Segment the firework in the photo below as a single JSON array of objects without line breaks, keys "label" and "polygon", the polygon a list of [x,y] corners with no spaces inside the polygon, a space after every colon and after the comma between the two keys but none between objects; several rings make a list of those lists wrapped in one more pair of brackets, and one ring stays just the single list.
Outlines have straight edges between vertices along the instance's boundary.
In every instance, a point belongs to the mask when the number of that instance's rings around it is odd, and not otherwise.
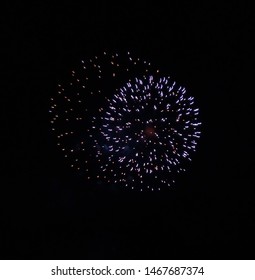
[{"label": "firework", "polygon": [[199,109],[195,106],[193,97],[187,94],[185,88],[178,85],[169,77],[160,75],[159,70],[152,67],[150,63],[141,59],[132,57],[129,53],[121,55],[104,53],[86,61],[82,60],[80,66],[71,72],[71,79],[65,84],[58,84],[58,95],[51,99],[51,127],[57,138],[57,144],[68,160],[71,167],[82,174],[86,174],[86,178],[93,181],[113,183],[140,190],[158,190],[165,186],[172,186],[178,173],[185,170],[186,163],[191,160],[191,155],[195,152],[200,132]]}]

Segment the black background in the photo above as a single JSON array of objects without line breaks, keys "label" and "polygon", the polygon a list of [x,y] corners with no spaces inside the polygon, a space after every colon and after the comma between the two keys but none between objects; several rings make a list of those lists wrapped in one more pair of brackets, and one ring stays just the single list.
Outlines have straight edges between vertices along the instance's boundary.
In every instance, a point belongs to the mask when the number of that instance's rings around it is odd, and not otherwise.
[{"label": "black background", "polygon": [[[2,124],[3,138],[7,139],[8,146],[2,148],[7,157],[5,164],[9,171],[5,173],[1,189],[1,231],[0,256],[4,259],[242,259],[253,258],[254,240],[254,145],[252,117],[253,104],[251,98],[253,87],[251,86],[253,57],[252,7],[232,3],[228,5],[205,2],[199,5],[192,2],[184,4],[171,2],[167,4],[156,4],[149,1],[143,4],[123,2],[111,4],[107,1],[100,3],[94,0],[93,4],[63,4],[55,7],[43,4],[9,6],[3,14],[5,31],[3,35],[3,53],[8,61],[7,67],[8,73],[6,96],[11,97],[10,106],[2,106],[3,118]],[[49,129],[49,98],[56,92],[56,84],[72,67],[78,60],[106,49],[116,51],[130,50],[146,58],[190,90],[201,110],[202,128],[202,137],[191,167],[174,189],[167,192],[143,194],[113,189],[99,189],[89,185],[70,171],[57,150]]]}]

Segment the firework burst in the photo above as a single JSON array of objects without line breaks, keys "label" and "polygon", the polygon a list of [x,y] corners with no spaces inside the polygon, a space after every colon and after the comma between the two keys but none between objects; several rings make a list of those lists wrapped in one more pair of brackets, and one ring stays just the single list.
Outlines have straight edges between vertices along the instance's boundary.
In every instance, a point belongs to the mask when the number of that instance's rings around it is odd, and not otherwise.
[{"label": "firework burst", "polygon": [[191,161],[191,156],[195,152],[200,132],[199,109],[195,106],[193,97],[188,95],[185,89],[166,76],[160,76],[159,71],[151,66],[149,62],[133,57],[128,53],[123,55],[117,54],[105,54],[82,62],[79,67],[71,72],[71,79],[67,83],[58,85],[58,95],[51,99],[51,109],[50,107],[52,129],[58,139],[57,144],[72,167],[82,174],[86,174],[86,178],[92,181],[114,183],[140,190],[157,190],[165,186],[172,186],[178,173],[185,170],[186,162]]}]

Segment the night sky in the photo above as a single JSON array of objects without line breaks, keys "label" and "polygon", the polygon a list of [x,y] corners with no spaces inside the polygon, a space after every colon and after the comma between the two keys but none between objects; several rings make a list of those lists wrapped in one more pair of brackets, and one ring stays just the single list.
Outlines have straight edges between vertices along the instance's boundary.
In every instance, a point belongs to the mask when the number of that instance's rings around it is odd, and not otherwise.
[{"label": "night sky", "polygon": [[[252,8],[233,4],[229,5],[202,3],[155,5],[148,1],[143,4],[120,3],[112,5],[93,1],[92,5],[61,4],[57,7],[35,4],[25,7],[21,4],[7,8],[3,16],[5,31],[3,40],[4,54],[8,60],[8,75],[6,96],[11,97],[10,110],[3,106],[3,135],[7,135],[8,148],[2,148],[7,156],[5,166],[10,167],[5,174],[6,178],[1,184],[1,221],[0,258],[5,259],[243,259],[254,258],[254,236],[255,211],[254,191],[255,183],[254,142],[252,118],[253,103],[251,97],[255,88],[251,86],[252,44]],[[188,170],[171,190],[154,193],[141,193],[122,190],[115,186],[107,188],[91,185],[71,170],[56,147],[55,139],[50,132],[49,99],[56,94],[57,81],[65,78],[75,64],[84,57],[105,51],[130,51],[149,60],[184,85],[196,99],[200,112],[202,135],[192,162]]]}]

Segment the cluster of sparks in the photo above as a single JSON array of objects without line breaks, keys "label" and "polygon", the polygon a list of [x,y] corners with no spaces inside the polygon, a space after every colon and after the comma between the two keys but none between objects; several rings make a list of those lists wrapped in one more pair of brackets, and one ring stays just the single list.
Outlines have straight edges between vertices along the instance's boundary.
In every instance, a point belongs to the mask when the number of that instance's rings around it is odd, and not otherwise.
[{"label": "cluster of sparks", "polygon": [[149,62],[133,57],[128,53],[123,55],[104,53],[86,61],[84,59],[79,67],[71,72],[71,79],[64,85],[58,84],[58,95],[51,99],[51,109],[50,107],[52,129],[58,139],[57,143],[72,168],[85,175],[87,179],[95,181],[99,183],[104,182],[113,183],[140,190],[158,190],[164,186],[172,186],[178,173],[185,170],[186,162],[191,161],[192,154],[196,149],[197,143],[200,133],[199,109],[194,105],[194,97],[187,95],[185,88],[179,86],[169,77],[159,75],[159,70],[153,69]]}]

